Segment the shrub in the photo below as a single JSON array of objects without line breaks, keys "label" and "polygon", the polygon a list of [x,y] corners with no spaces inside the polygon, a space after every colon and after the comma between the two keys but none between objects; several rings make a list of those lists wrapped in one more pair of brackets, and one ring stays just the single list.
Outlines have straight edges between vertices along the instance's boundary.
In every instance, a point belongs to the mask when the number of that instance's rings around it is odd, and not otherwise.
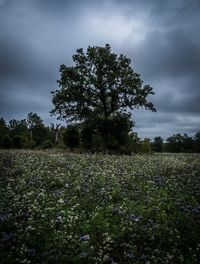
[{"label": "shrub", "polygon": [[51,140],[45,140],[43,143],[42,141],[41,148],[44,149],[52,148],[54,145]]},{"label": "shrub", "polygon": [[9,135],[7,134],[8,135],[4,135],[1,141],[1,147],[7,149],[11,148],[12,146],[12,141]]},{"label": "shrub", "polygon": [[121,152],[124,146],[128,144],[129,138],[129,133],[134,123],[130,120],[128,115],[124,114],[117,114],[110,117],[105,118],[99,117],[83,123],[81,131],[81,137],[82,143],[84,148],[93,150],[98,151]]},{"label": "shrub", "polygon": [[13,147],[19,149],[20,149],[27,145],[27,142],[29,142],[29,139],[25,137],[20,135],[17,135],[13,137]]}]

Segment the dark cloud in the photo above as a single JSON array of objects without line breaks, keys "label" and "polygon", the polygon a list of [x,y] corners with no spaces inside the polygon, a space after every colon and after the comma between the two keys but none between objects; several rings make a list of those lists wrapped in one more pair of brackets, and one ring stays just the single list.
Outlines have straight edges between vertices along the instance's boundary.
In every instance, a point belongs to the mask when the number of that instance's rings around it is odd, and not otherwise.
[{"label": "dark cloud", "polygon": [[49,113],[52,107],[50,91],[55,90],[57,86],[56,81],[59,77],[59,65],[63,63],[68,64],[72,63],[71,57],[77,48],[82,47],[86,49],[88,45],[103,45],[110,42],[114,52],[125,54],[132,59],[132,63],[135,70],[140,73],[143,80],[153,86],[156,94],[151,98],[157,109],[157,113],[153,113],[142,110],[133,110],[133,117],[136,122],[135,130],[142,136],[154,137],[159,135],[166,137],[174,133],[193,133],[200,129],[200,78],[199,74],[200,62],[200,35],[199,31],[200,21],[200,0],[169,0],[165,1],[131,0],[122,1],[116,0],[108,0],[100,1],[88,0],[84,1],[78,0],[72,1],[58,0],[0,0],[0,114],[8,120],[12,118],[24,118],[28,112],[37,112],[48,123],[51,119]]},{"label": "dark cloud", "polygon": [[191,40],[188,35],[189,33],[183,31],[179,29],[175,29],[165,32],[161,32],[157,31],[149,34],[141,45],[133,50],[137,57],[137,64],[138,68],[142,70],[145,75],[149,78],[163,78],[161,79],[170,78],[183,77],[187,75],[187,77],[194,76],[198,77],[200,56],[200,47],[199,43]]}]

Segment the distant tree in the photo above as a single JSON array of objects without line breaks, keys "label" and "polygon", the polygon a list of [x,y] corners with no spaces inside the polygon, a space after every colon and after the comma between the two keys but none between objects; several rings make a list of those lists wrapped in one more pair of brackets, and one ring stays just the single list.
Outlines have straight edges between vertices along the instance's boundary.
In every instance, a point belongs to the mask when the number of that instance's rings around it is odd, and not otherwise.
[{"label": "distant tree", "polygon": [[35,113],[30,112],[27,117],[28,129],[29,127],[30,135],[30,139],[32,142],[33,138],[33,130],[34,130],[39,127],[42,127],[43,126],[43,122],[41,118]]},{"label": "distant tree", "polygon": [[157,137],[155,137],[153,142],[152,143],[152,150],[156,152],[162,152],[163,150],[163,139],[159,136]]},{"label": "distant tree", "polygon": [[141,149],[142,153],[148,154],[151,153],[151,149],[150,140],[149,138],[144,138],[143,142],[142,140]]},{"label": "distant tree", "polygon": [[4,142],[3,144],[4,140],[4,138],[7,134],[8,136],[9,130],[4,119],[2,118],[0,118],[0,147],[5,147],[3,146]]},{"label": "distant tree", "polygon": [[63,138],[64,144],[72,150],[78,147],[80,143],[80,133],[78,127],[75,125],[69,125],[66,129],[64,133],[63,134]]},{"label": "distant tree", "polygon": [[32,112],[28,114],[27,119],[28,126],[30,133],[30,140],[35,142],[36,146],[37,146],[41,145],[43,141],[50,139],[50,135],[48,127],[45,127],[43,121],[40,116],[39,117],[36,113],[32,113]]},{"label": "distant tree", "polygon": [[194,143],[195,141],[190,137],[186,134],[182,135],[180,134],[176,134],[168,138],[167,139],[166,150],[170,152],[176,152],[174,153],[183,152],[194,152]]},{"label": "distant tree", "polygon": [[51,130],[53,134],[54,145],[55,144],[56,146],[59,142],[59,130],[60,124],[56,124],[56,125],[52,123],[51,124]]},{"label": "distant tree", "polygon": [[136,153],[140,153],[142,151],[141,148],[141,140],[136,132],[131,132],[129,135],[129,146],[130,144],[132,151],[130,152]]},{"label": "distant tree", "polygon": [[103,117],[107,118],[114,113],[119,112],[126,112],[127,108],[133,109],[135,107],[144,107],[150,110],[155,111],[153,104],[147,100],[148,95],[154,94],[151,87],[148,85],[142,86],[142,82],[139,75],[131,68],[131,60],[122,55],[118,56],[111,51],[111,48],[108,44],[103,47],[88,47],[87,52],[84,53],[83,49],[77,49],[77,53],[73,57],[76,66],[68,67],[62,64],[60,68],[61,76],[59,82],[60,90],[53,91],[53,100],[54,108],[50,113],[58,114],[58,118],[65,119],[69,121],[90,119],[97,116]]},{"label": "distant tree", "polygon": [[1,142],[1,148],[3,148],[8,149],[12,147],[12,141],[9,135],[10,134],[5,134],[2,139]]},{"label": "distant tree", "polygon": [[27,123],[25,119],[19,120],[13,119],[9,121],[9,125],[8,125],[10,132],[10,134],[12,138],[17,135],[22,135],[20,136],[28,137],[28,128]]},{"label": "distant tree", "polygon": [[168,138],[167,138],[166,142],[167,140],[167,146],[166,144],[167,151],[172,152],[176,152],[174,153],[181,152],[182,145],[183,141],[181,134],[176,134],[172,136]]},{"label": "distant tree", "polygon": [[48,149],[53,147],[54,145],[50,139],[46,139],[48,140],[44,140],[44,142],[42,142],[41,147],[43,149]]},{"label": "distant tree", "polygon": [[182,151],[188,153],[194,152],[194,141],[192,137],[189,137],[185,132],[183,136],[182,135],[183,140],[182,147]]},{"label": "distant tree", "polygon": [[21,135],[15,135],[13,138],[13,147],[19,149],[24,148],[24,147],[27,143],[29,140],[29,139]]},{"label": "distant tree", "polygon": [[200,153],[200,131],[199,131],[195,134],[194,139],[194,151],[198,153]]}]

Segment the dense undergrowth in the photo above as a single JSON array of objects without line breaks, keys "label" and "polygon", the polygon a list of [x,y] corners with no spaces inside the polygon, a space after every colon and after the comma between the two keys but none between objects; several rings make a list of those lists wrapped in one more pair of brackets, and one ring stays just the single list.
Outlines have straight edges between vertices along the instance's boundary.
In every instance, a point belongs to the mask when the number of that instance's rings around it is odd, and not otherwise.
[{"label": "dense undergrowth", "polygon": [[114,264],[131,263],[137,264],[176,263],[195,264],[200,263],[200,154],[163,154],[132,156],[73,154],[51,153],[39,151],[0,151],[0,257],[1,263],[110,263]]}]

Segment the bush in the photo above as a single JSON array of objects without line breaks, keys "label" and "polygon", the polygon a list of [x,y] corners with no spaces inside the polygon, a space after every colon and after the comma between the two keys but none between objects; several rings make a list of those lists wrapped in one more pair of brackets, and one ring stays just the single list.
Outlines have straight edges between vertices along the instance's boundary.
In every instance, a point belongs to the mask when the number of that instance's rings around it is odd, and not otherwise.
[{"label": "bush", "polygon": [[44,149],[52,148],[54,145],[51,140],[45,140],[43,143],[42,141],[41,148]]},{"label": "bush", "polygon": [[7,149],[11,148],[12,146],[12,141],[9,135],[4,135],[1,141],[1,147]]},{"label": "bush", "polygon": [[123,148],[128,144],[129,138],[129,133],[133,125],[132,121],[130,121],[129,116],[125,114],[118,114],[108,118],[102,118],[100,117],[83,123],[81,131],[81,136],[82,144],[85,149],[89,149],[97,151],[101,151],[118,152],[123,152]]},{"label": "bush", "polygon": [[20,149],[26,146],[29,141],[30,140],[26,137],[19,135],[17,135],[13,137],[13,147],[19,149]]}]

